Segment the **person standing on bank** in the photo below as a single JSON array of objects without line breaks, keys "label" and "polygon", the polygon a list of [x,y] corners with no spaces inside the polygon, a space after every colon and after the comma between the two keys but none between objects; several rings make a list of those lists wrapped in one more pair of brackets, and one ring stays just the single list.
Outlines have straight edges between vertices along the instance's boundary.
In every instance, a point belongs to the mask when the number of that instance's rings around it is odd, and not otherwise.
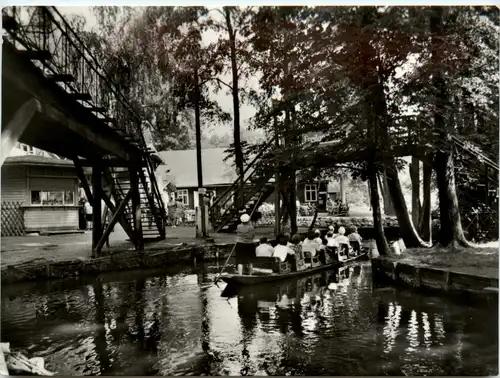
[{"label": "person standing on bank", "polygon": [[240,218],[241,223],[237,227],[237,238],[235,247],[237,268],[239,276],[243,274],[243,269],[247,268],[249,275],[252,275],[253,267],[253,262],[256,256],[254,240],[255,236],[255,229],[250,223],[250,216],[247,214],[242,214]]},{"label": "person standing on bank", "polygon": [[84,207],[85,215],[87,223],[87,230],[92,230],[93,222],[93,208],[89,201],[87,200],[85,203]]}]

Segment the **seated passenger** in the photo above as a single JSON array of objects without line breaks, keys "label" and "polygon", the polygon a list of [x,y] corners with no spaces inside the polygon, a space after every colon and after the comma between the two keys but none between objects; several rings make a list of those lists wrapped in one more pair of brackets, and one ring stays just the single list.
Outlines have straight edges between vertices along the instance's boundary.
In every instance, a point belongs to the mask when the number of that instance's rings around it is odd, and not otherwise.
[{"label": "seated passenger", "polygon": [[274,251],[273,256],[278,258],[283,262],[285,261],[288,255],[294,255],[295,252],[290,248],[287,246],[288,242],[288,238],[283,234],[282,234],[278,236],[278,244],[274,247]]},{"label": "seated passenger", "polygon": [[328,231],[328,232],[325,239],[327,242],[327,247],[337,247],[339,246],[338,242],[335,238],[333,232],[334,231]]},{"label": "seated passenger", "polygon": [[315,257],[319,249],[320,245],[315,239],[316,237],[315,233],[312,230],[308,232],[308,234],[307,238],[303,241],[302,246],[303,253],[304,252],[310,252],[312,257]]},{"label": "seated passenger", "polygon": [[318,257],[321,263],[326,264],[326,258],[327,246],[327,242],[326,238],[322,240],[322,243],[319,248],[318,253],[319,253]]},{"label": "seated passenger", "polygon": [[338,231],[338,235],[336,237],[337,242],[340,244],[349,244],[349,240],[348,239],[345,235],[345,229],[344,227],[340,227]]},{"label": "seated passenger", "polygon": [[256,252],[256,256],[259,257],[272,257],[274,252],[274,251],[273,247],[269,244],[268,245],[268,241],[267,237],[264,236],[260,238],[260,243],[258,247],[257,245]]},{"label": "seated passenger", "polygon": [[356,241],[360,243],[360,245],[362,241],[362,237],[357,233],[357,228],[358,227],[354,226],[351,228],[351,232],[348,236],[349,243],[351,241]]},{"label": "seated passenger", "polygon": [[291,241],[292,247],[290,248],[294,251],[296,258],[304,259],[302,248],[302,245],[301,236],[297,234],[294,234]]},{"label": "seated passenger", "polygon": [[320,246],[322,243],[321,233],[319,229],[316,229],[314,233],[315,235],[315,239],[314,239]]}]

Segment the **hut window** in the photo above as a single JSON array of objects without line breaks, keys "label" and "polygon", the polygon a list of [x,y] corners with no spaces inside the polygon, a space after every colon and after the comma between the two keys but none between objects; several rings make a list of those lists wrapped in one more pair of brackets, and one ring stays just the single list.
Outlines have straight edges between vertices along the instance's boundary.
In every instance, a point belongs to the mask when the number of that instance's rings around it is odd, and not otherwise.
[{"label": "hut window", "polygon": [[317,200],[317,188],[316,184],[306,184],[305,187],[305,201],[308,202],[316,202]]},{"label": "hut window", "polygon": [[41,191],[31,191],[31,204],[34,205],[40,205],[42,204],[41,199]]},{"label": "hut window", "polygon": [[177,190],[176,194],[176,198],[179,199],[181,199],[182,203],[187,206],[189,203],[188,191],[187,189],[183,189],[181,190]]},{"label": "hut window", "polygon": [[67,205],[74,205],[74,195],[73,191],[65,191],[64,204]]},{"label": "hut window", "polygon": [[31,205],[52,206],[70,205],[74,205],[74,193],[71,191],[43,191],[35,190],[31,192]]}]

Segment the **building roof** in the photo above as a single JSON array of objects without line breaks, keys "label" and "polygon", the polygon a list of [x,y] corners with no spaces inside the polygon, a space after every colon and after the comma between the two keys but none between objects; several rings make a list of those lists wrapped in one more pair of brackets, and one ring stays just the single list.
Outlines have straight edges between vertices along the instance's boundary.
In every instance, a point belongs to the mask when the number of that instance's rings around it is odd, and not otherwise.
[{"label": "building roof", "polygon": [[37,165],[39,166],[66,167],[74,167],[74,164],[72,160],[68,160],[56,159],[43,156],[33,155],[25,155],[21,156],[12,156],[6,158],[3,165],[29,165],[33,166]]},{"label": "building roof", "polygon": [[[196,154],[196,150],[191,150],[162,151],[158,153],[165,163],[159,166],[158,171],[162,176],[164,181],[171,181],[179,188],[198,187]],[[237,178],[235,167],[232,165],[234,160],[230,158],[224,163],[225,153],[225,148],[202,149],[203,182],[204,186],[228,185],[233,183]]]}]

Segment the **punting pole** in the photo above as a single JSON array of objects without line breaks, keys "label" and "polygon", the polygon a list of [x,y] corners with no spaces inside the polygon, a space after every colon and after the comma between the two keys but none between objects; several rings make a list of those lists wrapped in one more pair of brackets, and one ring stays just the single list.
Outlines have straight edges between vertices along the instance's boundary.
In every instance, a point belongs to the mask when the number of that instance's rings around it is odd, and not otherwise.
[{"label": "punting pole", "polygon": [[[235,249],[235,247],[237,243],[235,243],[232,249],[223,266],[221,270],[217,276],[214,280],[214,284],[217,284],[224,270],[228,263],[228,262],[232,255]],[[257,207],[255,205],[250,215],[250,219],[251,218],[255,211]],[[258,204],[259,203],[261,198],[262,198],[263,193],[262,193],[259,198],[259,199],[256,204]]]}]

